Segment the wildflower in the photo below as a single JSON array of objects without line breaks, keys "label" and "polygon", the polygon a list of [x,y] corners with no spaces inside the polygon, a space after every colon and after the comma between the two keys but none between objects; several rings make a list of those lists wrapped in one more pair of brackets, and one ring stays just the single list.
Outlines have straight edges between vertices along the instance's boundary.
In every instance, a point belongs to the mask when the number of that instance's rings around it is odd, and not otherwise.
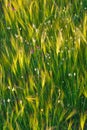
[{"label": "wildflower", "polygon": [[20,36],[20,41],[23,42],[23,38],[24,37]]},{"label": "wildflower", "polygon": [[9,3],[8,2],[7,7],[10,7],[12,5]]},{"label": "wildflower", "polygon": [[72,74],[70,73],[67,75],[70,77],[72,77]]},{"label": "wildflower", "polygon": [[9,91],[10,90],[10,86],[8,86]]},{"label": "wildflower", "polygon": [[47,65],[49,65],[49,62],[47,62]]},{"label": "wildflower", "polygon": [[8,97],[7,102],[10,103],[10,99]]},{"label": "wildflower", "polygon": [[70,35],[70,40],[72,40],[73,39]]},{"label": "wildflower", "polygon": [[50,59],[52,57],[49,56],[48,58]]},{"label": "wildflower", "polygon": [[23,80],[23,75],[21,77]]},{"label": "wildflower", "polygon": [[39,74],[39,70],[40,69],[36,68],[34,70],[37,74],[38,76]]},{"label": "wildflower", "polygon": [[84,4],[82,3],[81,1],[80,5]]},{"label": "wildflower", "polygon": [[34,23],[33,25],[32,25],[35,30],[36,28],[35,24]]},{"label": "wildflower", "polygon": [[16,34],[15,33],[15,37],[18,38],[20,36]]},{"label": "wildflower", "polygon": [[32,40],[34,44],[36,42],[37,41],[33,38]]},{"label": "wildflower", "polygon": [[13,6],[12,9],[14,12],[16,10]]},{"label": "wildflower", "polygon": [[20,32],[22,29],[23,28],[19,28]]},{"label": "wildflower", "polygon": [[36,71],[37,71],[37,68],[33,69]]},{"label": "wildflower", "polygon": [[85,10],[87,10],[86,6],[84,9]]},{"label": "wildflower", "polygon": [[30,54],[33,54],[34,52],[34,50],[32,48],[30,51]]},{"label": "wildflower", "polygon": [[13,86],[12,91],[13,93],[15,90]]},{"label": "wildflower", "polygon": [[7,30],[10,30],[12,28],[9,26],[8,25]]},{"label": "wildflower", "polygon": [[38,29],[35,30],[37,34],[39,31]]},{"label": "wildflower", "polygon": [[22,106],[22,100],[21,100],[19,102]]},{"label": "wildflower", "polygon": [[41,112],[43,112],[43,109],[41,107]]},{"label": "wildflower", "polygon": [[76,73],[74,71],[74,76],[76,76]]},{"label": "wildflower", "polygon": [[60,101],[62,100],[58,100],[58,103],[62,102]]}]

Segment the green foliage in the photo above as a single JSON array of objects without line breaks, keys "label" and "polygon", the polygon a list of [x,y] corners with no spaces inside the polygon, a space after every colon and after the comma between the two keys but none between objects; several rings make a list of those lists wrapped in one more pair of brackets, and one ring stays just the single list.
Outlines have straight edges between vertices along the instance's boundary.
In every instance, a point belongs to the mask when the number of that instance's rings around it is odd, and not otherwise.
[{"label": "green foliage", "polygon": [[0,1],[0,129],[3,130],[52,130],[86,130],[87,125],[86,120],[87,122],[87,5],[85,0],[62,0],[26,0],[11,0],[13,1],[5,0]]}]

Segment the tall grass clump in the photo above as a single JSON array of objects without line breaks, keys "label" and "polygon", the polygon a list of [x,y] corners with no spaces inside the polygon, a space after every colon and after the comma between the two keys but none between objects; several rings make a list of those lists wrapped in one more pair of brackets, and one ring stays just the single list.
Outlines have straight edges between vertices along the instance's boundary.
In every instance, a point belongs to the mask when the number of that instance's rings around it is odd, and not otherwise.
[{"label": "tall grass clump", "polygon": [[87,4],[86,0],[63,0],[65,1],[59,0],[24,0],[0,0],[0,130],[57,130],[87,130]]}]

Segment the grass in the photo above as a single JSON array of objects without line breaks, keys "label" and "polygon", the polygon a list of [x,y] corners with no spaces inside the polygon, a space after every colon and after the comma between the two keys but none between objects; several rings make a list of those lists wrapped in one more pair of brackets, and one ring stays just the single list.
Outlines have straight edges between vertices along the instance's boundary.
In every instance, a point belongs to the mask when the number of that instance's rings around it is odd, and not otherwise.
[{"label": "grass", "polygon": [[20,0],[21,1],[15,0],[9,1],[1,0],[0,3],[0,129],[3,130],[60,130],[87,130],[87,4],[86,0],[75,0],[71,1],[65,0],[64,1],[58,0],[57,1],[53,0],[24,0],[26,1]]}]

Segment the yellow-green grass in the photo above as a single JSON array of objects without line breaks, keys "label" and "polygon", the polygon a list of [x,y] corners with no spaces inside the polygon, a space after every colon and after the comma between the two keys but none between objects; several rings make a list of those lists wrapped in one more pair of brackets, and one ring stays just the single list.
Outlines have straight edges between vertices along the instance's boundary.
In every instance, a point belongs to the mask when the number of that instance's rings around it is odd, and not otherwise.
[{"label": "yellow-green grass", "polygon": [[58,0],[11,0],[13,1],[5,0],[1,1],[2,5],[2,9],[0,11],[0,74],[0,129],[3,130],[60,130],[86,130],[87,126],[87,4],[86,0],[75,0],[71,1],[65,0],[66,1]]}]

